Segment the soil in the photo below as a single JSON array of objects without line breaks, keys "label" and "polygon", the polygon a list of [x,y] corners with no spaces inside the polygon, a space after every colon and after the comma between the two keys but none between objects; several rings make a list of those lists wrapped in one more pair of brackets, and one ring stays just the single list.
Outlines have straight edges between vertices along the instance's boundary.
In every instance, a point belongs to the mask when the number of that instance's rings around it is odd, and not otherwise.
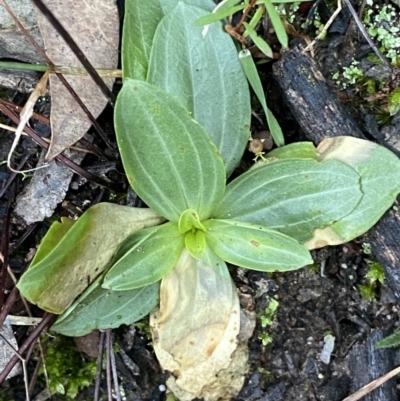
[{"label": "soil", "polygon": [[[371,299],[366,300],[361,294],[360,285],[367,284],[368,260],[374,260],[374,254],[368,254],[368,238],[364,237],[343,245],[313,252],[315,264],[302,270],[272,275],[229,267],[239,292],[242,308],[257,313],[257,325],[253,336],[249,342],[249,370],[245,384],[236,400],[257,401],[303,400],[308,401],[340,401],[364,385],[398,365],[400,361],[400,353],[395,349],[378,350],[373,347],[373,343],[389,334],[400,325],[398,302],[389,288],[378,283]],[[166,400],[165,383],[168,374],[162,372],[153,352],[145,321],[138,325],[123,326],[113,331],[113,340],[121,351],[115,355],[120,385],[126,401]],[[358,56],[365,43],[349,18],[347,9],[340,14],[326,40],[316,45],[314,58],[318,63],[323,74],[340,100],[360,125],[364,126],[361,112],[367,110],[371,116],[373,111],[360,87],[353,85],[345,90],[332,81],[332,74],[351,62],[355,55],[361,61],[366,59],[368,51]],[[80,215],[93,201],[108,200],[112,192],[75,175],[64,202],[57,208],[53,216],[29,227],[11,211],[10,237],[8,243],[10,265],[17,276],[27,267],[38,244],[52,221],[63,216]],[[271,108],[281,124],[288,143],[303,140],[305,136],[285,102],[278,84],[272,78],[272,65],[264,64],[260,70]],[[111,166],[95,155],[88,155],[81,167],[107,177],[117,190],[117,199],[131,198],[118,155],[111,155]],[[29,179],[23,180],[19,176],[0,199],[0,228],[6,227],[7,207],[12,200],[26,189]],[[25,400],[24,378],[20,375],[5,382],[0,390],[0,400]],[[84,361],[93,361],[97,355],[100,334],[96,332],[87,338],[76,339],[75,343]],[[30,154],[24,168],[34,167],[41,152],[31,139],[24,138],[17,149],[16,163]],[[363,399],[373,401],[398,400],[397,380],[393,379]],[[271,326],[262,327],[262,317],[272,297],[280,303]],[[0,160],[5,160],[13,138],[13,134],[0,130]],[[112,131],[112,109],[107,109],[98,120],[115,143]],[[328,334],[335,337],[334,349],[328,361],[321,361],[321,353]],[[31,127],[45,136],[50,134],[48,124],[32,119]],[[77,400],[93,400],[94,389],[93,385],[78,392]],[[44,375],[40,375],[34,386],[32,400],[45,389]],[[0,190],[12,176],[4,165],[0,165]],[[19,345],[28,337],[30,330],[19,326],[15,331]],[[45,98],[36,111],[47,117],[51,106],[50,99]],[[17,104],[23,104],[26,97],[8,90],[7,99]],[[28,376],[32,378],[38,357],[36,349],[28,364]],[[259,132],[266,130],[264,119],[260,112],[261,121],[254,117],[253,130]],[[107,400],[107,381],[104,371],[100,391],[100,400]],[[24,310],[21,301],[17,299],[10,314],[20,314]],[[104,145],[95,132],[91,131],[96,146],[105,152]],[[322,5],[320,15],[327,20],[332,13]],[[248,165],[253,156],[247,151],[242,167]],[[32,307],[33,316],[41,316],[41,311]],[[65,400],[65,396],[55,395],[52,400]],[[13,286],[12,282],[7,282],[7,295]],[[271,342],[263,344],[268,336]],[[262,110],[255,104],[256,112]],[[379,104],[374,103],[375,112]]]}]

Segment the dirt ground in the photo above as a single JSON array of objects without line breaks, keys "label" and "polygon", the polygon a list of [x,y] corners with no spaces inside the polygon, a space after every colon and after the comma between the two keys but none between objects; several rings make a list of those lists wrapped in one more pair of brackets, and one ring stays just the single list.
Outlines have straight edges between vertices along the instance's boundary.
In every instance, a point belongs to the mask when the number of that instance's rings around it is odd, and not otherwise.
[{"label": "dirt ground", "polygon": [[[377,284],[371,300],[362,296],[360,286],[368,283],[366,275],[369,270],[368,260],[374,260],[374,255],[368,254],[368,239],[360,238],[350,243],[313,252],[315,264],[302,270],[281,274],[268,274],[229,267],[239,292],[242,308],[256,312],[257,324],[253,337],[249,341],[249,370],[245,384],[236,400],[249,401],[340,401],[359,388],[352,378],[364,370],[367,377],[373,360],[364,365],[354,361],[360,346],[389,334],[400,325],[399,306],[389,287]],[[146,322],[135,326],[123,326],[114,331],[114,341],[122,351],[116,355],[120,385],[127,401],[166,400],[165,383],[167,375],[162,372],[153,353]],[[321,70],[342,102],[349,108],[356,120],[362,122],[361,110],[373,111],[360,87],[351,84],[344,90],[331,76],[356,57],[362,63],[367,63],[367,46],[344,10],[326,40],[316,45],[314,58],[320,63]],[[26,226],[21,219],[11,213],[10,256],[9,263],[17,277],[26,268],[34,250],[52,221],[64,215],[74,215],[85,209],[96,199],[109,200],[110,192],[75,175],[63,203],[56,210],[54,216],[32,226]],[[278,86],[271,79],[271,65],[267,64],[259,68],[271,106],[283,128],[288,142],[303,140],[304,136],[284,102]],[[88,155],[81,166],[108,178],[119,191],[117,197],[123,198],[128,190],[119,158],[107,164],[94,155]],[[25,400],[24,379],[20,375],[5,382],[0,390],[0,400]],[[29,180],[18,177],[0,200],[0,228],[5,219],[9,196],[18,196],[26,190]],[[17,149],[17,162],[29,156],[25,168],[34,167],[40,152],[30,139],[24,138]],[[78,349],[82,350],[81,359],[93,361],[96,354],[100,333],[95,333],[84,341],[78,341]],[[272,298],[280,303],[271,327],[262,328],[262,317]],[[371,401],[398,400],[400,395],[395,378],[386,384],[386,390],[393,398],[377,395],[365,399]],[[0,160],[5,160],[14,135],[0,129]],[[329,362],[320,360],[325,338],[328,334],[334,336],[335,342]],[[384,358],[390,359],[391,367],[400,364],[400,353],[395,349],[385,350]],[[98,120],[112,133],[112,109],[107,109]],[[52,101],[47,96],[37,107],[37,113],[48,116]],[[17,104],[24,104],[25,96],[8,90],[2,95]],[[93,400],[94,385],[79,391],[77,400]],[[46,388],[43,375],[39,375],[33,391],[33,399]],[[48,124],[32,120],[32,127],[45,136],[49,135]],[[24,326],[16,329],[16,340],[21,344],[30,332]],[[0,165],[0,190],[11,174],[4,165]],[[38,358],[36,350],[28,365],[28,373],[31,378]],[[107,400],[107,381],[104,376],[101,383],[100,400]],[[13,315],[20,313],[24,308],[18,299],[12,310]],[[266,128],[254,117],[253,129],[258,132]],[[379,126],[391,121],[377,113]],[[248,165],[252,156],[249,152],[245,155],[243,166]],[[94,143],[100,147],[104,146],[93,131]],[[328,19],[330,12],[323,8],[322,19]],[[52,400],[67,400],[65,396],[55,395]],[[41,316],[40,310],[32,308],[33,316]],[[270,341],[266,346],[262,344],[268,337]]]}]

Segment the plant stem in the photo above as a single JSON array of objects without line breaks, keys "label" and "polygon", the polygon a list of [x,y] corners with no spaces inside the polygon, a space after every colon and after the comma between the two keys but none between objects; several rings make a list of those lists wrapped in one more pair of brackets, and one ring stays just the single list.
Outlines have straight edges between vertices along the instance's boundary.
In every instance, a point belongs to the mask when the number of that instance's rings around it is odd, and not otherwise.
[{"label": "plant stem", "polygon": [[[45,72],[49,67],[49,66],[45,64],[30,64],[19,62],[4,61],[0,61],[0,68],[11,70],[18,70]],[[52,72],[53,73],[59,73],[73,75],[88,75],[87,71],[83,68],[77,67],[56,66]],[[117,69],[112,69],[100,68],[96,70],[101,77],[105,77],[122,78],[122,71]]]}]

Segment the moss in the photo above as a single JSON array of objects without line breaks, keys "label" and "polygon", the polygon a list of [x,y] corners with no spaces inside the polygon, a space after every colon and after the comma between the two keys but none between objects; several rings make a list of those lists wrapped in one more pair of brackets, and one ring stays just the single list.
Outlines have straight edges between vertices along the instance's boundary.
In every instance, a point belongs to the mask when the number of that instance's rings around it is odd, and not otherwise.
[{"label": "moss", "polygon": [[375,261],[367,259],[368,260],[365,260],[369,267],[369,270],[367,274],[366,273],[366,278],[373,282],[378,282],[383,285],[384,285],[385,278],[383,266],[379,263]]},{"label": "moss", "polygon": [[366,259],[365,261],[369,267],[367,274],[365,276],[365,282],[358,287],[360,294],[365,300],[369,301],[373,301],[377,296],[378,284],[384,285],[385,278],[383,266],[379,263],[372,260]]},{"label": "moss", "polygon": [[46,369],[49,381],[49,388],[52,394],[64,394],[66,400],[71,400],[75,398],[79,390],[92,384],[96,376],[97,369],[95,362],[86,362],[77,350],[73,339],[59,335],[55,339],[49,340],[50,342],[46,350],[45,355]]},{"label": "moss", "polygon": [[400,110],[400,87],[396,87],[388,96],[388,110],[390,115],[393,116],[399,112]]},{"label": "moss", "polygon": [[362,284],[358,286],[358,289],[360,293],[361,297],[367,301],[372,302],[376,297],[377,296],[376,283],[365,283],[367,284]]}]

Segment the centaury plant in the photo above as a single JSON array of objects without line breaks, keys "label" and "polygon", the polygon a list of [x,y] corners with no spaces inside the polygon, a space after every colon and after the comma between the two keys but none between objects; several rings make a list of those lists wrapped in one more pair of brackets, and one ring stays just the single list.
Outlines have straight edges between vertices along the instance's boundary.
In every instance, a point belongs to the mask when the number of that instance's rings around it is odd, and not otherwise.
[{"label": "centaury plant", "polygon": [[[342,137],[324,140],[317,149],[310,143],[300,143],[281,147],[273,151],[251,169],[227,184],[227,179],[240,160],[246,144],[250,119],[250,95],[237,51],[230,37],[214,23],[205,37],[195,21],[210,11],[182,1],[153,2],[151,7],[137,0],[130,0],[127,4],[123,43],[124,83],[117,100],[114,120],[119,149],[129,184],[150,208],[138,209],[104,203],[93,206],[76,222],[68,220],[54,224],[44,238],[30,267],[20,280],[18,286],[23,296],[47,311],[61,315],[53,327],[54,331],[73,336],[83,335],[95,329],[111,328],[132,323],[150,313],[154,349],[163,368],[174,373],[167,385],[183,401],[203,396],[206,400],[229,399],[240,390],[246,370],[246,346],[237,341],[241,322],[238,296],[229,274],[226,263],[266,272],[295,270],[312,263],[308,249],[349,241],[367,231],[392,204],[400,190],[400,160],[387,149],[360,139]],[[129,18],[141,18],[137,25]],[[198,0],[202,8],[208,1]]]}]

